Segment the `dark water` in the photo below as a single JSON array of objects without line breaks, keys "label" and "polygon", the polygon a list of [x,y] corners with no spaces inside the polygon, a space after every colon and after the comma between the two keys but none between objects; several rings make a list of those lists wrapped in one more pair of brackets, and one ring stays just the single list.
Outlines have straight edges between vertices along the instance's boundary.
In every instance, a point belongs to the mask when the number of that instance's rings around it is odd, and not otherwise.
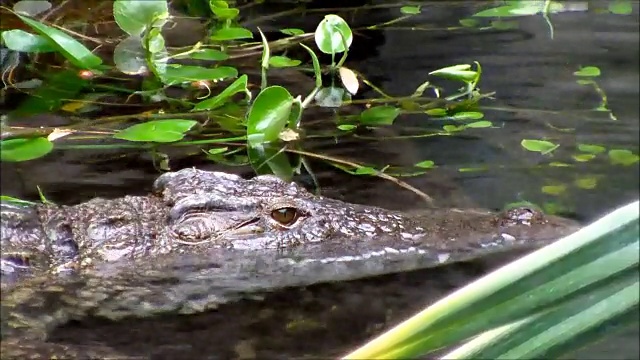
[{"label": "dark water", "polygon": [[[358,71],[390,95],[406,96],[427,79],[429,71],[455,64],[480,62],[483,68],[482,92],[496,92],[495,99],[483,101],[484,116],[498,128],[469,130],[461,136],[391,139],[387,137],[416,135],[444,125],[424,115],[400,116],[393,127],[370,135],[378,139],[310,140],[305,149],[378,165],[408,165],[428,159],[440,166],[424,176],[404,180],[435,197],[441,205],[473,205],[497,209],[510,202],[524,200],[561,206],[568,214],[587,221],[638,198],[639,166],[611,165],[605,155],[583,164],[572,160],[576,144],[587,143],[639,153],[639,38],[638,3],[634,1],[634,15],[624,16],[598,12],[594,9],[607,3],[589,2],[589,10],[553,14],[554,38],[550,38],[548,26],[540,16],[518,18],[518,29],[499,31],[445,30],[482,8],[482,2],[424,2],[422,14],[396,26],[411,25],[429,28],[425,30],[392,29],[381,31],[362,31],[355,40],[353,53],[346,65]],[[62,342],[109,345],[130,355],[159,350],[168,358],[182,354],[217,354],[220,358],[235,357],[313,356],[336,355],[370,337],[442,295],[484,273],[494,265],[474,263],[350,284],[338,284],[282,292],[262,301],[230,306],[215,313],[176,321],[152,320],[139,323],[139,328],[126,324],[105,324],[98,321],[71,326],[57,334]],[[144,193],[157,175],[148,155],[137,152],[70,150],[56,152],[43,159],[19,164],[2,163],[2,194],[37,199],[36,184],[53,200],[70,204],[95,196],[115,196]],[[312,161],[326,193],[350,201],[401,209],[423,206],[418,197],[383,180],[350,176],[335,171],[317,161]],[[612,337],[579,354],[579,358],[638,358],[637,327],[623,336]],[[172,150],[172,169],[190,166],[252,174],[250,169],[225,167],[208,162],[197,151]],[[612,120],[609,113],[592,111],[602,100],[594,88],[577,84],[573,72],[584,66],[598,66],[603,74],[596,79],[616,120]],[[250,24],[266,30],[293,26],[313,31],[323,12],[266,21],[255,20]],[[361,10],[342,15],[354,27],[384,22],[398,16],[398,9]],[[561,145],[551,157],[525,151],[520,145],[522,138],[550,140]],[[566,192],[558,196],[543,193],[542,186],[566,185]],[[582,189],[575,183],[584,177],[598,180],[594,189]],[[312,113],[313,120],[333,124],[331,113]],[[575,164],[570,168],[551,168],[546,165],[550,160]],[[489,166],[487,171],[460,173],[458,168]],[[365,87],[356,100],[377,96],[372,90]],[[279,11],[277,5],[262,11]],[[362,314],[354,318],[355,308]]]}]

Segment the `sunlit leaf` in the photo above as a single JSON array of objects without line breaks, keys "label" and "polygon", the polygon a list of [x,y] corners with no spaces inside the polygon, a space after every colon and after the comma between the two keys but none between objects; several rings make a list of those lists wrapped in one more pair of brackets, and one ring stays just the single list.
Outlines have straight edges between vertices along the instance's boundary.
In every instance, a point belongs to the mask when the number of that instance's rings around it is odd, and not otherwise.
[{"label": "sunlit leaf", "polygon": [[353,95],[357,94],[359,87],[359,83],[358,79],[356,75],[352,70],[347,68],[343,66],[339,68],[339,73],[341,81],[346,90]]},{"label": "sunlit leaf", "polygon": [[315,41],[318,48],[321,51],[326,54],[334,54],[346,51],[353,41],[353,34],[347,22],[339,16],[332,14],[330,14],[325,16],[316,29],[315,34]]},{"label": "sunlit leaf", "polygon": [[435,162],[431,160],[424,160],[426,161],[422,161],[415,164],[414,166],[422,168],[433,168],[435,164]]},{"label": "sunlit leaf", "polygon": [[193,107],[192,111],[199,111],[212,110],[217,108],[223,105],[233,96],[238,93],[243,92],[247,93],[247,97],[250,97],[250,93],[247,87],[248,77],[245,73],[237,79],[231,84],[221,92],[217,95],[211,98],[202,101],[198,103]]},{"label": "sunlit leaf", "polygon": [[539,152],[543,154],[549,153],[553,151],[560,146],[549,141],[541,140],[528,139],[524,139],[520,142],[522,147],[529,151],[535,152]]},{"label": "sunlit leaf", "polygon": [[577,146],[580,151],[593,154],[598,154],[602,153],[606,151],[606,148],[602,146],[590,144],[583,144],[581,143],[577,145]]},{"label": "sunlit leaf", "polygon": [[624,149],[613,149],[608,152],[609,158],[612,164],[626,166],[634,164],[639,161],[639,156],[628,150]]},{"label": "sunlit leaf", "polygon": [[430,72],[429,75],[432,75],[458,81],[467,82],[475,81],[478,78],[479,74],[477,71],[470,70],[472,65],[466,64],[462,64],[460,65],[456,65],[443,68]]},{"label": "sunlit leaf", "polygon": [[584,77],[595,77],[600,76],[601,73],[599,68],[594,66],[586,66],[588,67],[583,67],[579,70],[575,72],[574,71],[574,75]]},{"label": "sunlit leaf", "polygon": [[132,36],[139,36],[150,26],[162,27],[165,24],[169,16],[168,4],[167,1],[157,0],[115,0],[113,6],[113,13],[115,21],[122,30]]},{"label": "sunlit leaf", "polygon": [[9,203],[13,203],[17,205],[22,205],[29,206],[37,204],[34,202],[24,200],[9,196],[5,195],[1,195],[0,197],[0,201]]},{"label": "sunlit leaf", "polygon": [[44,156],[53,150],[53,143],[48,140],[44,137],[39,137],[37,138],[20,138],[16,139],[0,140],[0,158],[2,161],[13,162],[21,162],[36,159]]},{"label": "sunlit leaf", "polygon": [[420,14],[420,6],[404,6],[400,8],[401,13],[404,14],[409,15],[413,15]]},{"label": "sunlit leaf", "polygon": [[456,113],[451,116],[451,119],[456,120],[478,120],[483,118],[484,114],[480,112],[470,111],[472,112],[460,112]]},{"label": "sunlit leaf", "polygon": [[26,16],[18,15],[21,20],[28,25],[40,35],[49,40],[50,44],[55,47],[57,51],[64,55],[64,57],[77,67],[89,69],[95,68],[102,64],[101,58],[95,55],[82,44],[70,36],[66,33],[54,28],[48,26]]},{"label": "sunlit leaf", "polygon": [[249,29],[243,28],[230,27],[228,28],[223,28],[216,31],[212,34],[210,38],[215,41],[224,41],[242,39],[253,39],[253,34]]},{"label": "sunlit leaf", "polygon": [[350,131],[357,128],[357,126],[356,125],[348,124],[342,124],[337,126],[338,129],[344,131]]},{"label": "sunlit leaf", "polygon": [[113,135],[114,138],[131,141],[142,142],[154,142],[165,143],[178,141],[184,138],[186,132],[190,130],[197,122],[192,120],[176,119],[166,119],[164,120],[155,120],[135,125],[119,131]]},{"label": "sunlit leaf", "polygon": [[575,154],[572,156],[575,161],[580,162],[586,162],[590,161],[596,157],[596,155],[592,154]]},{"label": "sunlit leaf", "polygon": [[280,86],[270,86],[263,90],[256,98],[250,108],[247,119],[247,133],[249,144],[257,144],[276,141],[280,133],[288,122],[290,117],[294,100],[291,94],[284,88]]},{"label": "sunlit leaf", "polygon": [[275,67],[293,67],[298,66],[301,62],[300,60],[294,59],[289,58],[285,56],[271,56],[269,59],[269,65]]},{"label": "sunlit leaf", "polygon": [[631,1],[627,0],[614,0],[609,3],[608,8],[609,11],[614,14],[623,15],[627,15],[632,14],[633,10],[632,4]]},{"label": "sunlit leaf", "polygon": [[43,53],[56,51],[56,47],[49,40],[42,36],[29,33],[19,29],[2,31],[2,39],[6,47],[11,50],[29,53]]},{"label": "sunlit leaf", "polygon": [[369,125],[391,125],[400,113],[400,109],[392,106],[385,105],[383,106],[378,106],[367,109],[363,111],[360,115],[360,120],[362,124]]},{"label": "sunlit leaf", "polygon": [[478,121],[466,124],[465,126],[468,128],[487,128],[492,126],[492,123],[489,121],[483,120],[485,121]]}]

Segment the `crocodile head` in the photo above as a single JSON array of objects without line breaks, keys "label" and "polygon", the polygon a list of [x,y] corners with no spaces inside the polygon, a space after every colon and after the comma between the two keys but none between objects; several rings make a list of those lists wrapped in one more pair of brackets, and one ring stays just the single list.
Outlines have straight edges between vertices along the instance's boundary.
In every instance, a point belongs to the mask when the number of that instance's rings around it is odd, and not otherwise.
[{"label": "crocodile head", "polygon": [[386,234],[392,234],[401,238],[410,238],[424,232],[420,227],[413,227],[406,217],[400,213],[379,208],[352,204],[314,195],[295,183],[289,183],[270,175],[258,176],[248,180],[232,174],[185,169],[180,171],[161,175],[154,184],[154,193],[161,197],[170,210],[167,220],[168,234],[175,242],[187,244],[206,243],[251,250],[274,248],[282,248],[328,240],[332,238],[369,238]]}]

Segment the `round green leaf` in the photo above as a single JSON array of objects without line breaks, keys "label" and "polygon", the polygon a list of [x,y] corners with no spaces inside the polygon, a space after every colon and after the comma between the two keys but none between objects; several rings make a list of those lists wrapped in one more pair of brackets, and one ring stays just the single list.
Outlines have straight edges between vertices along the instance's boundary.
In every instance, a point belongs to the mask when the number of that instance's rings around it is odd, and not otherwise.
[{"label": "round green leaf", "polygon": [[53,143],[43,136],[38,138],[24,138],[4,140],[0,141],[0,158],[2,161],[17,162],[26,161],[39,158],[51,152],[53,148]]},{"label": "round green leaf", "polygon": [[142,34],[146,28],[150,26],[161,27],[167,20],[169,16],[167,1],[151,0],[116,0],[113,5],[113,12],[115,21],[122,30],[132,36],[138,36]]},{"label": "round green leaf", "polygon": [[95,55],[82,44],[74,39],[66,33],[41,23],[28,17],[18,15],[19,18],[46,39],[68,60],[76,66],[81,68],[90,69],[95,68],[102,64],[101,58]]},{"label": "round green leaf", "polygon": [[230,56],[226,53],[218,50],[212,49],[201,49],[189,55],[190,58],[200,60],[219,61],[227,60]]},{"label": "round green leaf", "polygon": [[615,0],[608,4],[608,9],[611,13],[621,15],[628,15],[632,13],[633,9],[632,4],[630,0]]},{"label": "round green leaf", "polygon": [[154,142],[165,143],[178,141],[182,139],[187,131],[189,131],[197,122],[192,120],[176,119],[168,119],[164,120],[156,120],[134,125],[128,128],[122,130],[113,135],[114,138],[131,141],[142,142]]},{"label": "round green leaf", "polygon": [[430,160],[426,160],[415,164],[414,166],[422,168],[433,168],[435,164],[434,161]]},{"label": "round green leaf", "polygon": [[2,38],[5,45],[11,50],[30,53],[40,53],[56,51],[55,46],[50,43],[47,39],[41,36],[29,33],[19,29],[2,31]]},{"label": "round green leaf", "polygon": [[253,33],[249,30],[245,28],[233,27],[225,28],[215,31],[211,37],[212,40],[217,41],[222,41],[242,39],[253,39]]},{"label": "round green leaf", "polygon": [[587,144],[578,144],[578,150],[588,153],[593,154],[597,154],[602,153],[607,150],[606,149],[605,147],[597,145]]},{"label": "round green leaf", "polygon": [[401,13],[402,13],[406,15],[413,15],[420,14],[420,6],[404,6],[400,8]]},{"label": "round green leaf", "polygon": [[315,42],[318,47],[323,53],[330,54],[340,53],[346,51],[353,41],[353,34],[348,24],[341,17],[331,14],[326,16],[319,24],[315,32]]},{"label": "round green leaf", "polygon": [[280,86],[272,86],[266,88],[257,96],[248,113],[247,132],[249,142],[253,144],[275,141],[289,120],[294,100],[291,94],[284,88]]},{"label": "round green leaf", "polygon": [[369,125],[391,125],[395,119],[400,113],[400,109],[392,106],[388,106],[378,106],[370,108],[364,111],[360,115],[360,120],[362,124]]},{"label": "round green leaf", "polygon": [[574,75],[584,77],[596,77],[600,76],[601,73],[599,68],[597,67],[592,66],[588,66],[582,68],[574,73]]}]

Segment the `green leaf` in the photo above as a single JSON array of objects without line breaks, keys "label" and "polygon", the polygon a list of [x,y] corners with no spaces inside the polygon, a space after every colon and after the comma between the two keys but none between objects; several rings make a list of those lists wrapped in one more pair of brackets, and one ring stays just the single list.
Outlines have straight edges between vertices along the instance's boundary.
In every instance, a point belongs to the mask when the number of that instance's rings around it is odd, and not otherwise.
[{"label": "green leaf", "polygon": [[414,166],[421,168],[433,168],[435,164],[435,162],[431,160],[424,160],[426,161],[422,161],[415,164]]},{"label": "green leaf", "polygon": [[633,10],[632,6],[631,1],[625,0],[614,0],[609,3],[608,8],[609,11],[614,14],[623,15],[627,15],[632,14]]},{"label": "green leaf", "polygon": [[467,127],[464,125],[457,126],[455,125],[444,125],[442,129],[448,133],[456,132],[464,130]]},{"label": "green leaf", "polygon": [[223,147],[221,148],[214,148],[207,150],[208,154],[213,155],[217,155],[225,153],[228,149],[228,147]]},{"label": "green leaf", "polygon": [[166,22],[169,16],[169,13],[167,1],[155,0],[116,0],[113,5],[113,13],[115,21],[122,30],[132,36],[140,36],[147,28],[152,26],[157,27],[162,27]]},{"label": "green leaf", "polygon": [[261,144],[263,143],[250,145],[247,150],[250,162],[256,174],[273,174],[286,181],[290,181],[294,173],[294,169],[289,160],[287,154],[283,151],[284,148],[271,145],[272,144]]},{"label": "green leaf", "polygon": [[566,192],[567,188],[567,186],[563,185],[546,185],[548,186],[544,186],[541,188],[541,192],[547,194],[557,196],[562,194]]},{"label": "green leaf", "polygon": [[290,117],[294,100],[291,94],[284,88],[280,86],[271,86],[266,88],[257,96],[249,110],[247,124],[247,132],[248,142],[252,145],[275,141],[278,139],[280,133],[288,122]]},{"label": "green leaf", "polygon": [[575,76],[588,77],[596,77],[600,76],[601,73],[599,68],[598,67],[590,66],[586,66],[588,67],[583,67],[579,70],[575,72],[574,73]]},{"label": "green leaf", "polygon": [[391,125],[394,121],[396,117],[400,114],[400,109],[396,108],[396,107],[384,105],[385,106],[378,106],[367,109],[363,111],[360,115],[360,123],[367,125]]},{"label": "green leaf", "polygon": [[215,41],[224,41],[242,39],[253,39],[253,33],[249,30],[245,28],[230,27],[228,28],[223,28],[218,30],[214,32],[210,38]]},{"label": "green leaf", "polygon": [[54,46],[57,51],[64,55],[64,57],[77,67],[87,69],[94,69],[102,64],[102,60],[79,42],[64,32],[48,26],[30,18],[18,14],[18,17],[40,35],[49,41],[50,45]]},{"label": "green leaf", "polygon": [[4,140],[0,140],[0,158],[2,161],[13,162],[21,162],[36,159],[44,156],[53,150],[53,143],[43,136],[38,138],[23,138]]},{"label": "green leaf", "polygon": [[606,151],[606,148],[602,146],[589,144],[583,144],[581,143],[577,145],[579,151],[580,151],[593,154],[598,154],[602,153]]},{"label": "green leaf", "polygon": [[425,111],[425,113],[431,116],[438,117],[442,117],[447,115],[447,110],[443,108],[432,108],[434,109],[429,109]]},{"label": "green leaf", "polygon": [[88,81],[78,77],[76,71],[72,70],[63,70],[47,74],[43,84],[32,94],[23,101],[16,110],[11,113],[16,116],[22,116],[41,113],[52,112],[60,109],[66,99],[74,99],[85,87],[88,83]]},{"label": "green leaf", "polygon": [[219,80],[237,77],[238,73],[236,68],[227,66],[223,66],[212,68],[207,68],[198,66],[182,65],[172,66],[167,67],[162,79],[165,84],[175,84],[187,82],[207,80]]},{"label": "green leaf", "polygon": [[210,8],[213,14],[220,20],[224,21],[231,20],[235,18],[239,15],[239,9],[235,8],[230,8],[228,1],[209,1]]},{"label": "green leaf", "polygon": [[451,119],[456,120],[478,120],[483,118],[484,114],[480,112],[458,112],[451,116]]},{"label": "green leaf", "polygon": [[279,31],[283,33],[284,34],[294,36],[301,35],[305,33],[305,31],[301,29],[297,28],[286,28]]},{"label": "green leaf", "polygon": [[420,14],[421,10],[420,11],[420,6],[404,6],[400,8],[401,13],[407,15],[413,15]]},{"label": "green leaf", "polygon": [[313,69],[314,67],[314,73],[316,81],[316,87],[318,88],[322,87],[322,72],[320,64],[317,56],[313,51],[312,49],[305,45],[301,43],[300,42],[300,46],[301,46],[307,50],[312,59]]},{"label": "green leaf", "polygon": [[155,120],[135,125],[119,131],[112,136],[117,139],[140,142],[152,142],[165,143],[178,141],[184,138],[186,132],[190,130],[197,122],[192,120],[176,119],[167,119],[163,120]]},{"label": "green leaf", "polygon": [[357,168],[356,168],[353,174],[358,175],[375,175],[379,172],[374,168],[366,166],[361,166]]},{"label": "green leaf", "polygon": [[535,152],[539,152],[543,154],[547,154],[553,151],[560,146],[551,142],[542,140],[523,139],[521,142],[522,147],[529,151]]},{"label": "green leaf", "polygon": [[357,126],[356,125],[348,124],[342,124],[337,126],[338,129],[344,131],[350,131],[357,128]]},{"label": "green leaf", "polygon": [[247,97],[251,96],[249,91],[247,87],[248,80],[248,76],[244,74],[237,79],[231,84],[221,92],[217,95],[211,98],[202,101],[196,104],[191,111],[199,111],[212,110],[217,108],[223,105],[233,96],[238,93],[243,92],[247,93]]},{"label": "green leaf", "polygon": [[4,202],[11,203],[18,205],[31,206],[37,204],[34,202],[28,201],[5,195],[1,195],[0,197],[0,201]]},{"label": "green leaf", "polygon": [[594,154],[576,154],[572,156],[575,161],[580,162],[587,162],[592,160],[597,156]]},{"label": "green leaf", "polygon": [[201,49],[194,52],[188,56],[192,59],[200,60],[219,61],[227,60],[230,56],[226,53],[218,50],[212,49]]},{"label": "green leaf", "polygon": [[2,38],[5,46],[11,50],[29,53],[43,53],[56,51],[56,47],[47,39],[39,35],[32,34],[19,29],[2,31]]},{"label": "green leaf", "polygon": [[492,126],[492,123],[489,121],[483,120],[485,121],[479,121],[470,123],[465,125],[468,128],[487,128]]},{"label": "green leaf", "polygon": [[593,189],[597,186],[598,182],[598,179],[593,177],[587,177],[583,178],[577,179],[573,182],[578,188],[585,189]]},{"label": "green leaf", "polygon": [[295,59],[291,59],[285,56],[271,56],[269,59],[269,65],[275,67],[293,67],[297,66],[302,62],[299,60]]},{"label": "green leaf", "polygon": [[326,54],[334,54],[344,52],[349,48],[353,40],[353,36],[352,31],[347,23],[339,15],[330,14],[325,16],[316,29],[315,34],[315,41],[318,48],[321,51]]},{"label": "green leaf", "polygon": [[470,70],[472,65],[466,64],[461,64],[442,68],[431,72],[428,74],[448,79],[465,82],[471,82],[476,81],[479,75],[477,71]]},{"label": "green leaf", "polygon": [[609,158],[612,164],[616,165],[620,165],[627,166],[635,164],[639,161],[639,156],[626,149],[613,149],[608,152]]}]

